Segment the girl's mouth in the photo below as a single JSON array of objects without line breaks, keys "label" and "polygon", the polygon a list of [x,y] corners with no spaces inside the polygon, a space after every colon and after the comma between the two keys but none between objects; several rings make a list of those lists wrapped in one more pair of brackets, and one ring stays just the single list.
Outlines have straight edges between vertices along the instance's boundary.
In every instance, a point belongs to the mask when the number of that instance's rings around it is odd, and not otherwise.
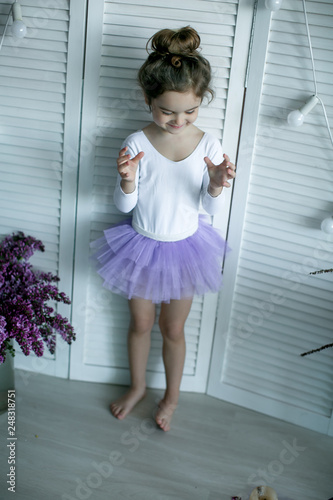
[{"label": "girl's mouth", "polygon": [[175,129],[180,129],[185,125],[180,125],[180,126],[170,124],[168,125]]}]

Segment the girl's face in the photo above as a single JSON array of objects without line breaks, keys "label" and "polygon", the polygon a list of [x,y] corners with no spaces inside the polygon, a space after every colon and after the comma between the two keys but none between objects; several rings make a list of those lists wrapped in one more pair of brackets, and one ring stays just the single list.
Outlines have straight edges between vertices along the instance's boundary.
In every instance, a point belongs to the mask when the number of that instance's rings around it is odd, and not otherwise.
[{"label": "girl's face", "polygon": [[190,125],[196,120],[201,102],[201,98],[197,97],[192,90],[184,93],[171,91],[167,91],[151,101],[152,118],[156,125],[166,132],[173,134],[179,135]]}]

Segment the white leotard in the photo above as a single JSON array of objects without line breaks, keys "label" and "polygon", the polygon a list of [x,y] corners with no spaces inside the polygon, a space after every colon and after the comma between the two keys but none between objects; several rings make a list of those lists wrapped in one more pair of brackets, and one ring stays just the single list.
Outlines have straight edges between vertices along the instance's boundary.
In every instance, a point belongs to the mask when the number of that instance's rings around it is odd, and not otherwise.
[{"label": "white leotard", "polygon": [[221,210],[224,201],[223,190],[221,195],[213,198],[208,192],[209,178],[206,164],[203,157],[207,156],[215,164],[220,164],[223,160],[222,148],[219,140],[209,133],[205,133],[194,151],[185,159],[177,162],[169,160],[156,150],[141,130],[130,135],[124,142],[122,147],[128,146],[128,152],[132,157],[136,156],[139,152],[144,151],[145,155],[140,161],[136,176],[136,187],[133,193],[125,194],[120,186],[121,178],[118,173],[116,187],[114,193],[114,202],[120,211],[127,213],[133,210],[132,226],[139,233],[154,239],[164,241],[177,241],[188,237],[195,233],[198,227],[198,218],[201,205],[208,214],[213,215]]}]

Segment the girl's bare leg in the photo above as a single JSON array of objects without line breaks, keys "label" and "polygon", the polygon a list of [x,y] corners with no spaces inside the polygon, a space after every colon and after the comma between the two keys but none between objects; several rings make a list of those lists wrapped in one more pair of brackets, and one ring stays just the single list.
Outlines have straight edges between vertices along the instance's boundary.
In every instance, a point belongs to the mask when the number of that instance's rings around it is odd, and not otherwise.
[{"label": "girl's bare leg", "polygon": [[110,404],[110,409],[113,415],[119,419],[124,419],[137,403],[145,396],[146,388],[146,369],[150,348],[150,334],[155,318],[155,305],[150,301],[143,299],[130,299],[129,304],[131,319],[128,335],[128,352],[131,380],[130,390],[123,396]]},{"label": "girl's bare leg", "polygon": [[163,338],[163,358],[166,376],[166,389],[164,397],[160,402],[155,417],[155,419],[160,428],[165,431],[169,430],[173,413],[178,403],[180,386],[183,372],[186,349],[185,342],[184,329],[185,323],[191,308],[192,303],[192,299],[171,300],[169,304],[162,303],[159,324]]}]

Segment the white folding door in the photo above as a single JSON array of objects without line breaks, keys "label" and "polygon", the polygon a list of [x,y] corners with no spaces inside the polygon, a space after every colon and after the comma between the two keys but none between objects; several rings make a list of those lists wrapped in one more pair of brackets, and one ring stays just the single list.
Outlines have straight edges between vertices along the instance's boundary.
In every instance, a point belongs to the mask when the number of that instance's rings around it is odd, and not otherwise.
[{"label": "white folding door", "polygon": [[[198,124],[202,129],[214,133],[222,142],[224,148],[231,158],[235,158],[241,114],[245,73],[253,8],[245,4],[239,18],[237,2],[207,0],[161,1],[106,1],[98,0],[89,6],[87,26],[86,54],[83,93],[82,121],[74,284],[73,321],[79,336],[71,351],[70,378],[124,384],[129,382],[126,344],[129,318],[127,301],[102,288],[102,282],[89,259],[89,243],[101,235],[103,230],[124,217],[114,206],[112,196],[117,172],[116,161],[121,144],[125,137],[149,123],[150,115],[136,81],[137,71],[147,56],[146,42],[158,29],[192,26],[199,32],[202,42],[202,52],[212,64],[216,97],[212,104],[201,106]],[[186,326],[187,350],[182,389],[205,392],[216,316],[217,295],[209,294],[195,299]],[[148,366],[147,382],[150,386],[163,387],[165,383],[161,353],[162,339],[156,324],[152,333],[152,343]],[[229,191],[225,211],[214,218],[213,223],[226,234],[229,211],[230,195]]]},{"label": "white folding door", "polygon": [[[309,275],[313,271],[332,268],[333,249],[332,236],[321,231],[321,221],[332,214],[333,148],[322,107],[318,105],[306,118],[302,127],[291,127],[286,120],[289,112],[298,108],[316,92],[315,84],[332,124],[333,27],[333,11],[331,3],[307,2],[307,14],[305,18],[302,2],[284,1],[282,9],[272,14],[266,9],[264,0],[260,0],[258,4],[239,152],[238,173],[230,219],[229,240],[234,250],[224,268],[225,286],[222,290],[209,381],[208,394],[324,433],[333,434],[333,404],[332,349],[301,358],[301,353],[332,342],[333,313],[332,309],[333,289],[332,274]],[[308,23],[315,70],[314,76],[305,19]]]}]

